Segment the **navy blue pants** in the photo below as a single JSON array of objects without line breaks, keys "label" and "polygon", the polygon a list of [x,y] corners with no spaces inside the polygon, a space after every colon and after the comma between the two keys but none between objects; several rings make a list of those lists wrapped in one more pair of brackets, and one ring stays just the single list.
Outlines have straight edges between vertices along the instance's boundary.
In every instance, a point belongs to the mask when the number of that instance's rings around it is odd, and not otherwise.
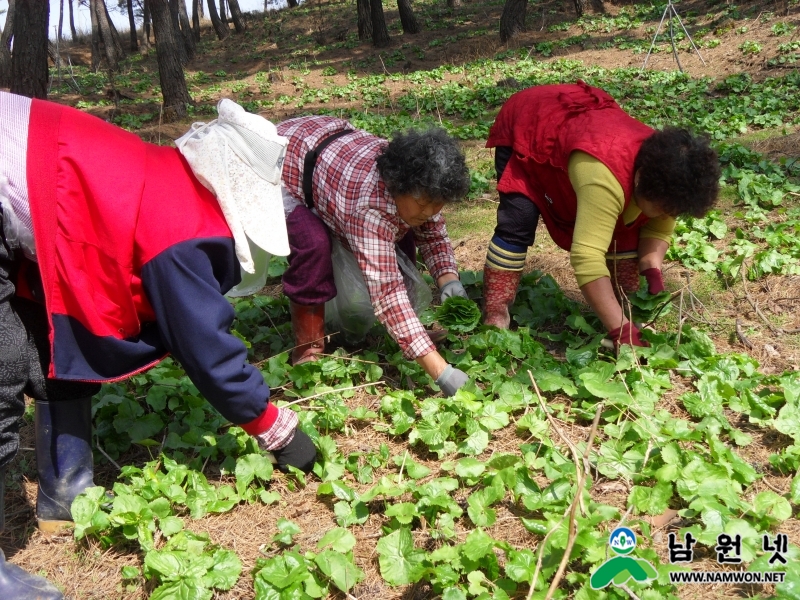
[{"label": "navy blue pants", "polygon": [[[540,211],[534,202],[526,196],[520,193],[507,193],[499,192],[500,203],[497,212],[497,222],[493,237],[498,238],[508,246],[526,249],[534,243],[536,230],[540,216]],[[512,154],[512,148],[498,145],[495,149],[495,165],[498,181],[499,181]]]}]

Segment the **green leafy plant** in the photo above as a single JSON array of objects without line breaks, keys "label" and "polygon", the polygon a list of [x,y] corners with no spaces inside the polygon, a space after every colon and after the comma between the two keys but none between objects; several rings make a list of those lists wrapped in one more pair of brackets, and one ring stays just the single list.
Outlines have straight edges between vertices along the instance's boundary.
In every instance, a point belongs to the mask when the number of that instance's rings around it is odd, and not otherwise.
[{"label": "green leafy plant", "polygon": [[466,298],[455,296],[446,299],[436,312],[436,319],[444,328],[457,333],[466,333],[475,329],[480,321],[481,315],[480,310],[476,303]]},{"label": "green leafy plant", "polygon": [[751,40],[747,40],[738,46],[739,50],[744,54],[759,54],[763,49],[762,45],[757,42]]}]

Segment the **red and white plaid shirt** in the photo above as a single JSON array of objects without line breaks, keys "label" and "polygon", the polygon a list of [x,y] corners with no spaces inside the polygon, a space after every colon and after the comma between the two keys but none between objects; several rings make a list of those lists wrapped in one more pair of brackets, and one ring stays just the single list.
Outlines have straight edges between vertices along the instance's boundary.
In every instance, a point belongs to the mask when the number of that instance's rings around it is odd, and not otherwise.
[{"label": "red and white plaid shirt", "polygon": [[[334,236],[352,251],[364,275],[376,315],[399,345],[406,359],[414,359],[432,352],[435,348],[412,308],[396,258],[395,245],[411,227],[398,217],[396,205],[380,176],[376,166],[376,158],[387,142],[383,139],[355,128],[347,121],[331,117],[312,117],[289,119],[277,126],[279,134],[289,139],[283,170],[283,182],[287,191],[299,201],[304,202],[302,186],[303,163],[306,153],[314,148],[327,135],[346,129],[353,129],[354,133],[334,140],[318,158],[313,177],[314,204],[320,217]],[[447,273],[459,273],[443,217],[438,213],[421,226],[414,228],[415,241],[434,280]]]}]

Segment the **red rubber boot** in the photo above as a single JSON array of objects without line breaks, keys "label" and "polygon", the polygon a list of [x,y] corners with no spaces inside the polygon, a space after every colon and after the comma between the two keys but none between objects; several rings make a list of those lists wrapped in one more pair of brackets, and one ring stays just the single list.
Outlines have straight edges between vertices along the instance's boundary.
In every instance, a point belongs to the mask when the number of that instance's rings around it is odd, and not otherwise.
[{"label": "red rubber boot", "polygon": [[491,325],[506,330],[510,324],[509,308],[513,304],[521,278],[522,272],[494,269],[485,264],[483,285],[484,301],[484,307],[483,322],[487,325]]},{"label": "red rubber boot", "polygon": [[296,347],[292,352],[292,365],[297,365],[317,360],[319,354],[323,353],[325,332],[324,327],[324,320],[325,308],[324,304],[314,305],[300,305],[290,301],[290,310],[292,327],[295,338]]}]

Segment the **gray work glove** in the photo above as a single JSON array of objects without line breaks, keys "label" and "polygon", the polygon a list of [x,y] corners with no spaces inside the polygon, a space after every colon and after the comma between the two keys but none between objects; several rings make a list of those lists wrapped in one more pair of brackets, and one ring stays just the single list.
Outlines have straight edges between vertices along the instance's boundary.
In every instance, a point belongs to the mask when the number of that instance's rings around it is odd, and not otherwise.
[{"label": "gray work glove", "polygon": [[468,298],[466,290],[459,280],[453,280],[444,284],[440,289],[440,296],[442,303],[448,298],[456,296]]},{"label": "gray work glove", "polygon": [[435,382],[440,388],[445,395],[449,397],[455,395],[456,391],[469,381],[469,379],[466,373],[448,364],[448,365]]}]

